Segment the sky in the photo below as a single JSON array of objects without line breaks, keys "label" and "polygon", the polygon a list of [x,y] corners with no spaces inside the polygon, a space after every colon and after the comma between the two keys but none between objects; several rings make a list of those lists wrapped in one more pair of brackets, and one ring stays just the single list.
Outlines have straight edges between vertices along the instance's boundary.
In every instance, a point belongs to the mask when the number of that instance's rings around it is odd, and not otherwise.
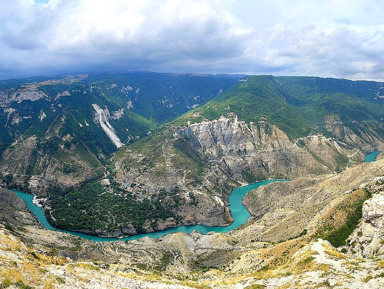
[{"label": "sky", "polygon": [[141,71],[192,73],[260,74],[313,76],[384,81],[384,1],[376,0],[103,0],[0,0],[0,79],[6,79],[40,75],[69,74],[96,72]]}]

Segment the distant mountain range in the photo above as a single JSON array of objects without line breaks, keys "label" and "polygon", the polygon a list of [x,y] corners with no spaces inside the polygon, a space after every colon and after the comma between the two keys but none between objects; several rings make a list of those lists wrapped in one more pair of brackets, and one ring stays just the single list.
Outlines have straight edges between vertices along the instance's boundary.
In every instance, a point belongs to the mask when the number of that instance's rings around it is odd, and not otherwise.
[{"label": "distant mountain range", "polygon": [[162,229],[183,224],[225,225],[231,222],[228,206],[228,196],[232,189],[242,184],[270,178],[293,178],[340,172],[344,168],[363,161],[365,152],[383,149],[384,143],[384,84],[376,82],[300,77],[246,76],[139,73],[107,74],[25,79],[0,82],[0,121],[3,125],[0,131],[0,150],[2,154],[0,169],[3,184],[44,197],[45,210],[50,221],[58,227],[106,236],[121,236]]}]

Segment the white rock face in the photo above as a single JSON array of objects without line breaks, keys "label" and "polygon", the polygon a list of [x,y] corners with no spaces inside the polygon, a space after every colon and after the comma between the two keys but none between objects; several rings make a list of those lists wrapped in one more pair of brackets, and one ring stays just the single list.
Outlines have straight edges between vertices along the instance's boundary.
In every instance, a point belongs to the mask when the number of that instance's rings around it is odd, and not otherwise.
[{"label": "white rock face", "polygon": [[352,251],[361,257],[371,257],[380,255],[384,253],[384,249],[383,245],[384,239],[384,192],[382,192],[372,195],[371,199],[365,201],[362,208],[362,219],[357,227],[348,239]]},{"label": "white rock face", "polygon": [[42,98],[48,98],[48,97],[44,92],[40,91],[36,88],[22,88],[15,91],[16,92],[4,91],[0,91],[0,106],[2,107],[6,107],[12,102],[19,102],[19,103],[25,100],[36,101]]},{"label": "white rock face", "polygon": [[112,117],[113,119],[117,120],[124,116],[124,109],[120,109],[120,110],[115,111],[111,114],[113,114]]},{"label": "white rock face", "polygon": [[120,148],[123,144],[120,140],[118,136],[115,134],[114,129],[110,123],[109,124],[108,118],[109,118],[105,111],[100,108],[97,104],[92,104],[92,105],[96,112],[97,121],[99,122],[102,128],[107,135],[110,139],[116,146],[118,148]]},{"label": "white rock face", "polygon": [[55,100],[61,97],[66,96],[71,96],[70,92],[68,91],[63,91],[62,93],[58,93],[55,98]]},{"label": "white rock face", "polygon": [[133,104],[131,100],[130,99],[127,103],[127,108],[129,109],[133,109],[134,108]]},{"label": "white rock face", "polygon": [[329,165],[330,164],[336,168],[338,165],[336,161],[339,154],[352,155],[357,152],[344,150],[335,140],[319,135],[311,135],[292,142],[284,132],[263,117],[256,122],[247,123],[238,119],[237,115],[233,114],[229,116],[221,116],[218,120],[207,121],[191,124],[179,130],[178,134],[191,142],[195,150],[209,157],[216,164],[223,164],[221,169],[225,171],[230,168],[232,177],[242,181],[244,173],[252,174],[259,179],[264,179],[273,176],[285,176],[289,173],[291,177],[301,176],[311,171],[326,173],[331,172],[330,168],[317,161],[313,155],[317,156]]},{"label": "white rock face", "polygon": [[40,121],[43,121],[44,118],[46,118],[46,115],[44,111],[41,111],[39,117]]},{"label": "white rock face", "polygon": [[370,222],[374,227],[379,228],[383,228],[384,222],[384,192],[380,192],[379,194],[376,194],[372,196],[372,198],[366,201],[365,202],[362,209],[362,215],[365,223],[366,222]]}]

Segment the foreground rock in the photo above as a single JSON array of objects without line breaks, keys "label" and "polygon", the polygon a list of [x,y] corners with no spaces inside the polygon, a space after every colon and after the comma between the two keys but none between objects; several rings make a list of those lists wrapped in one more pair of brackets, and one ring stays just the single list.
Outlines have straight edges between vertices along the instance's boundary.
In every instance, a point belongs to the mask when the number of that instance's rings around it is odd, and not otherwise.
[{"label": "foreground rock", "polygon": [[384,284],[384,269],[382,260],[358,259],[353,258],[339,252],[326,241],[320,239],[310,243],[293,255],[292,259],[285,265],[273,270],[260,271],[256,276],[248,279],[245,284],[253,285],[256,288],[264,288],[268,289],[277,288],[343,288],[357,289],[366,288],[376,289],[383,288]]},{"label": "foreground rock", "polygon": [[[363,216],[358,226],[348,240],[345,248],[353,255],[361,257],[367,257],[371,258],[382,255],[384,252],[383,243],[384,245],[384,191],[380,191],[372,196],[372,198],[366,201],[363,206],[362,216]],[[382,178],[378,178],[377,183],[382,183]]]},{"label": "foreground rock", "polygon": [[[283,183],[276,183],[252,192],[250,197],[256,201],[247,203],[252,212],[260,211],[259,218],[234,231],[225,234],[211,233],[204,235],[197,232],[190,234],[178,233],[170,234],[158,239],[144,238],[129,242],[91,242],[63,233],[46,230],[39,225],[12,192],[0,191],[2,222],[0,226],[0,253],[1,257],[0,280],[13,283],[18,282],[37,288],[43,288],[50,284],[56,288],[180,288],[184,286],[222,288],[246,288],[250,286],[265,288],[313,288],[317,287],[352,288],[382,288],[384,272],[384,247],[382,243],[382,215],[383,185],[376,177],[383,173],[384,159],[373,163],[363,164],[347,170],[342,174],[313,179],[304,179]],[[316,239],[317,232],[328,219],[343,215],[343,206],[365,189],[374,194],[363,206],[364,217],[350,239],[349,246],[336,249],[328,242]],[[16,222],[10,223],[3,215],[12,211]],[[258,208],[257,201],[263,195],[267,203]],[[313,208],[317,208],[314,215],[308,214]],[[307,233],[298,235],[304,228]],[[269,193],[272,199],[266,199]]]}]

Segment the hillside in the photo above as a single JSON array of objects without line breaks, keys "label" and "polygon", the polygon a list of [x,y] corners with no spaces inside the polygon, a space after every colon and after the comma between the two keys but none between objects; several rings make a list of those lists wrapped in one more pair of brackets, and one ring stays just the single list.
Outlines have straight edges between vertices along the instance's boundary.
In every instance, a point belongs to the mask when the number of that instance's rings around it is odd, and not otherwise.
[{"label": "hillside", "polygon": [[287,179],[341,172],[345,168],[361,162],[365,153],[383,148],[383,126],[381,121],[384,111],[384,106],[381,95],[382,84],[374,82],[356,82],[332,79],[260,76],[244,78],[220,96],[172,121],[168,126],[150,137],[122,149],[112,158],[112,166],[116,173],[116,181],[123,184],[123,191],[139,196],[148,196],[152,198],[163,198],[158,192],[167,192],[169,201],[177,206],[173,211],[176,215],[170,225],[185,224],[225,225],[230,222],[227,208],[228,204],[228,195],[232,189],[243,183],[249,183],[270,178]]},{"label": "hillside", "polygon": [[0,152],[2,156],[0,163],[0,172],[4,181],[8,186],[36,193],[45,194],[48,189],[72,187],[104,175],[105,162],[117,148],[133,142],[150,134],[160,126],[192,108],[200,105],[223,91],[237,81],[235,76],[223,76],[176,74],[138,73],[126,73],[124,74],[102,74],[53,77],[40,77],[0,82],[0,123],[4,124],[0,131]]},{"label": "hillside", "polygon": [[[37,104],[33,116],[41,118],[27,129],[4,151],[0,166],[5,184],[36,192],[47,198],[42,201],[50,222],[56,227],[111,237],[131,235],[183,225],[202,224],[212,226],[230,224],[232,220],[228,208],[228,196],[233,189],[242,184],[270,178],[281,179],[292,179],[338,173],[349,167],[362,162],[366,152],[382,150],[384,133],[382,122],[384,116],[383,83],[302,77],[251,76],[237,81],[236,77],[150,74],[108,75],[84,76],[35,83],[35,91],[27,97],[20,92],[11,94],[9,86],[7,97],[3,97],[4,113],[11,124],[7,135],[12,135],[12,128],[33,120],[32,114],[18,118],[20,123],[14,122],[19,112],[15,108]],[[43,117],[43,105],[55,107],[50,110],[53,117]],[[47,119],[55,120],[45,131],[42,123]],[[63,81],[74,88],[62,92]],[[197,96],[206,91],[206,96],[197,103]],[[174,117],[199,104],[196,108],[174,119]],[[219,88],[237,82],[225,91]],[[56,98],[42,97],[49,92]],[[37,128],[45,132],[39,134]]]},{"label": "hillside", "polygon": [[[384,161],[381,159],[373,163],[366,163],[347,169],[341,174],[299,179],[293,182],[274,183],[256,190],[249,195],[247,206],[252,212],[259,211],[260,216],[253,219],[241,228],[225,234],[213,233],[205,235],[195,232],[191,234],[175,233],[156,239],[145,238],[128,242],[91,242],[64,233],[46,230],[37,223],[14,193],[0,189],[1,202],[7,206],[0,206],[0,280],[3,286],[15,286],[21,288],[67,288],[72,287],[93,288],[308,288],[381,288],[384,283],[383,236],[379,233],[382,228],[384,213],[382,209],[383,171]],[[286,192],[281,201],[274,198],[275,203],[264,202],[264,207],[259,209],[258,200],[269,193],[273,196],[281,194],[283,185]],[[342,233],[346,224],[350,230],[344,237],[344,245],[336,247],[329,242]],[[359,215],[352,226],[348,223],[350,218],[356,211]],[[267,229],[260,232],[260,225]],[[323,228],[332,228],[331,233]],[[308,216],[308,211],[314,215]]]},{"label": "hillside", "polygon": [[184,121],[199,122],[204,119],[211,120],[217,119],[222,115],[235,114],[239,119],[247,123],[256,122],[261,118],[265,118],[271,123],[277,126],[288,135],[290,139],[304,137],[312,133],[320,133],[326,136],[332,136],[345,142],[349,141],[341,131],[336,132],[332,125],[343,125],[358,135],[368,126],[380,135],[384,134],[379,122],[383,116],[384,88],[384,83],[361,81],[352,81],[340,79],[327,79],[311,77],[288,77],[256,76],[243,79],[225,93],[217,97],[207,104],[187,114],[182,118]]}]

